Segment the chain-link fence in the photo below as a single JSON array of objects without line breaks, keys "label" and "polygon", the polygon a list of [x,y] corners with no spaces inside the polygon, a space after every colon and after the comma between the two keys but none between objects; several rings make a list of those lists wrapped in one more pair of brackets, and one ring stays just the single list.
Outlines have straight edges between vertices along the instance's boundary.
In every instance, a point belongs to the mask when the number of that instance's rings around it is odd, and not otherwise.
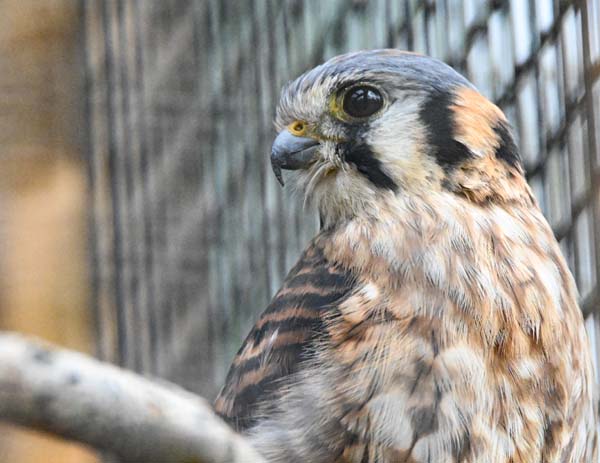
[{"label": "chain-link fence", "polygon": [[169,378],[209,397],[215,393],[235,350],[316,228],[314,213],[302,211],[301,201],[287,198],[278,187],[270,171],[268,155],[274,134],[271,122],[281,86],[301,72],[340,52],[360,49],[390,47],[413,50],[441,58],[468,76],[484,94],[498,103],[516,128],[529,179],[567,256],[581,292],[583,309],[588,315],[600,307],[597,277],[600,270],[600,12],[600,1],[516,0],[511,1],[273,0],[164,0],[160,1],[109,0],[82,2],[89,120],[88,155],[91,196],[94,287],[100,354],[124,365]]}]

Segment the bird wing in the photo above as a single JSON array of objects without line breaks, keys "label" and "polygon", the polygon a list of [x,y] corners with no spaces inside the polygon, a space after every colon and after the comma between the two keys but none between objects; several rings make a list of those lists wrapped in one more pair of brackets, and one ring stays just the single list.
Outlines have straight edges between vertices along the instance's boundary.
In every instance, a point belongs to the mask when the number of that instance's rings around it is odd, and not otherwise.
[{"label": "bird wing", "polygon": [[315,342],[323,336],[323,317],[352,291],[353,279],[347,271],[327,261],[316,238],[303,253],[297,263],[288,274],[282,286],[247,337],[235,357],[226,379],[225,384],[215,402],[215,410],[238,430],[245,430],[255,422],[258,407],[262,401],[271,401],[282,389],[291,376],[300,369],[303,361],[310,357]]}]

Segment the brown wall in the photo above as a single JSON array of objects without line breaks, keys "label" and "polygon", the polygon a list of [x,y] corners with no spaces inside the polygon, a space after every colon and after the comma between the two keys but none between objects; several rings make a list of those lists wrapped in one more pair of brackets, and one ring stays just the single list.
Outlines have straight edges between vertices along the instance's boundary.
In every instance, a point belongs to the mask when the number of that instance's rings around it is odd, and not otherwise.
[{"label": "brown wall", "polygon": [[[91,351],[91,337],[86,269],[86,228],[84,204],[86,192],[85,171],[79,158],[80,102],[82,88],[78,62],[78,18],[77,3],[70,0],[5,0],[0,3],[0,329],[30,333],[74,349]],[[23,463],[84,463],[97,461],[91,452],[77,445],[68,444],[47,436],[2,425],[0,429],[0,462]]]}]

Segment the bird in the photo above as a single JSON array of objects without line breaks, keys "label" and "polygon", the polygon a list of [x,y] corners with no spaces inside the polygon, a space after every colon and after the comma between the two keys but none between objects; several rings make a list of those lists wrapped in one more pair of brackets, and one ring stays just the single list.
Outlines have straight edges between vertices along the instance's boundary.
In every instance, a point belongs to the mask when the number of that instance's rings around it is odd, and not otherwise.
[{"label": "bird", "polygon": [[557,241],[528,184],[513,131],[504,113],[452,67],[432,57],[391,49],[354,52],[334,57],[284,86],[274,120],[277,131],[270,159],[275,176],[318,211],[321,226],[239,349],[215,403],[216,411],[270,462],[419,463],[473,462],[490,463],[576,463],[597,461],[597,401],[590,348],[576,286]]}]

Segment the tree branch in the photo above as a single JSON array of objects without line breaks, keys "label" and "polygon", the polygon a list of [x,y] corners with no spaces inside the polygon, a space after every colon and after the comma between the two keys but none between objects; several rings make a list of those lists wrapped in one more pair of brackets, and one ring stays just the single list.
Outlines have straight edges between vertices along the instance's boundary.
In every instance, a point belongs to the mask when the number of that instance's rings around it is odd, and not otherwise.
[{"label": "tree branch", "polygon": [[53,347],[41,341],[15,334],[0,332],[0,420],[49,432],[65,438],[81,442],[101,450],[110,452],[125,461],[136,462],[186,463],[199,462],[265,462],[255,450],[216,416],[204,400],[170,383],[152,381],[133,373],[78,353]]}]

